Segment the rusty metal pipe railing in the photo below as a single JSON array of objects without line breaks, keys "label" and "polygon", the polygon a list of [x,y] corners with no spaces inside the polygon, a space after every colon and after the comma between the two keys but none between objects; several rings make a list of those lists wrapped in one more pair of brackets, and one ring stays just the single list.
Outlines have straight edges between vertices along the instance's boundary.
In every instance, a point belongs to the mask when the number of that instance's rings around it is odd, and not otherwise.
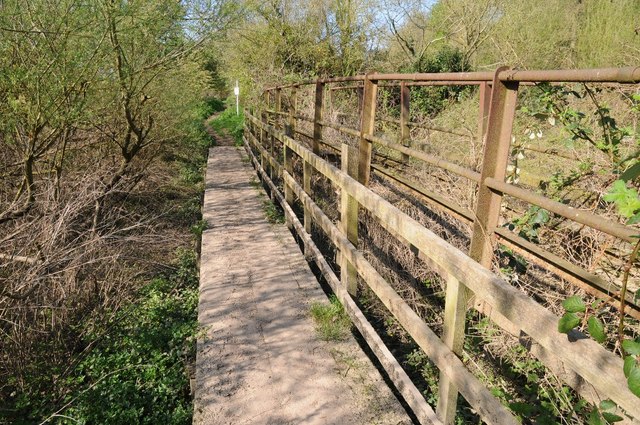
[{"label": "rusty metal pipe railing", "polygon": [[343,126],[327,121],[320,121],[319,124],[326,127],[332,128],[336,130],[352,136],[355,137],[360,137],[360,131],[347,127]]},{"label": "rusty metal pipe railing", "polygon": [[625,226],[616,222],[612,221],[586,211],[579,210],[561,203],[518,187],[493,178],[485,178],[484,183],[491,189],[504,194],[523,200],[566,218],[624,240],[628,242],[635,242],[640,232],[640,230]]},{"label": "rusty metal pipe railing", "polygon": [[501,81],[512,81],[543,82],[595,82],[618,83],[640,83],[640,67],[628,67],[624,68],[612,68],[590,69],[568,70],[506,70],[499,73],[497,78]]},{"label": "rusty metal pipe railing", "polygon": [[[441,127],[435,126],[431,126],[415,122],[410,121],[405,124],[411,127],[421,128],[432,131],[446,133],[463,137],[475,137],[474,133],[468,133],[466,134]],[[396,119],[380,118],[379,121],[388,122],[396,124],[402,124],[401,121]]]},{"label": "rusty metal pipe railing", "polygon": [[391,142],[379,137],[371,135],[364,135],[365,139],[371,142],[374,142],[389,148],[400,152],[435,166],[446,170],[477,183],[480,181],[480,173],[471,170],[449,161],[409,148],[397,143]]},{"label": "rusty metal pipe railing", "polygon": [[[620,68],[581,69],[575,70],[506,70],[499,73],[497,78],[501,81],[538,82],[589,82],[612,83],[640,83],[640,67],[626,67]],[[458,83],[471,84],[479,84],[493,81],[494,72],[461,72],[459,73],[376,73],[346,77],[323,78],[267,88],[264,91],[276,89],[288,88],[319,83],[331,83],[363,81],[367,79],[379,81],[404,81],[411,85],[442,85]]]}]

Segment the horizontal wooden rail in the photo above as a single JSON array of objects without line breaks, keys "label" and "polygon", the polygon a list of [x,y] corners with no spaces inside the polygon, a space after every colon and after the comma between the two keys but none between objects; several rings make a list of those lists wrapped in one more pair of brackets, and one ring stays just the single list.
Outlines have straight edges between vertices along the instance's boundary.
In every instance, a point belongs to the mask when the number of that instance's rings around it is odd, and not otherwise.
[{"label": "horizontal wooden rail", "polygon": [[[615,305],[619,291],[613,285],[577,266],[521,238],[505,229],[495,229],[496,236],[502,239],[513,249],[543,267],[550,266],[553,272],[579,286],[595,296],[604,297],[610,303]],[[576,210],[568,206],[492,178],[485,181],[495,190],[505,190],[500,192],[542,207],[569,219],[591,227],[632,243],[638,230],[608,220],[585,211]],[[365,139],[397,151],[408,157],[412,157],[479,183],[480,174],[442,159],[372,135],[365,135]],[[374,169],[404,186],[413,192],[434,201],[437,207],[443,207],[460,219],[473,222],[473,213],[469,211],[463,212],[453,203],[439,196],[435,197],[433,193],[422,188],[418,189],[419,185],[393,174],[388,170],[384,170],[378,166],[372,165]],[[331,128],[357,138],[360,133],[354,129],[326,121],[320,121],[319,125]],[[640,318],[640,306],[633,299],[632,294],[628,293],[626,297],[628,306],[627,313],[633,317]],[[325,141],[319,142],[336,151],[340,149]],[[307,134],[302,134],[309,139],[313,137]],[[304,117],[308,121],[312,122],[312,118]]]},{"label": "horizontal wooden rail", "polygon": [[[542,267],[547,267],[554,273],[580,287],[591,294],[597,297],[607,296],[612,298],[611,302],[618,299],[620,295],[618,287],[554,254],[502,227],[494,229],[498,239],[519,254]],[[431,206],[452,215],[463,223],[473,224],[473,212],[460,206],[438,194],[428,190],[412,181],[397,174],[392,171],[378,165],[372,164],[372,168],[385,178],[390,179],[425,201]],[[640,320],[640,308],[634,299],[633,294],[627,293],[625,297],[628,308],[627,313],[631,316]]]},{"label": "horizontal wooden rail", "polygon": [[[406,123],[408,126],[413,127],[420,128],[432,131],[446,133],[463,137],[475,137],[474,133],[464,133],[437,126],[432,126],[416,122],[410,121]],[[381,118],[380,121],[393,123],[396,124],[401,124],[401,120],[393,119]]]},{"label": "horizontal wooden rail", "polygon": [[454,163],[434,156],[387,140],[383,138],[371,135],[366,135],[365,139],[379,144],[430,164],[448,171],[475,182],[479,182],[480,178],[480,174],[472,170],[466,168]]},{"label": "horizontal wooden rail", "polygon": [[[571,337],[557,332],[557,325],[559,318],[524,294],[476,263],[468,256],[452,246],[386,201],[291,139],[285,138],[285,144],[340,188],[345,190],[384,225],[391,228],[446,271],[468,287],[480,298],[546,348],[559,356],[583,377],[635,417],[640,417],[640,405],[634,395],[620,382],[626,382],[622,370],[622,360],[592,340],[583,338],[572,342]],[[594,368],[590,358],[599,364],[598,370]]]}]

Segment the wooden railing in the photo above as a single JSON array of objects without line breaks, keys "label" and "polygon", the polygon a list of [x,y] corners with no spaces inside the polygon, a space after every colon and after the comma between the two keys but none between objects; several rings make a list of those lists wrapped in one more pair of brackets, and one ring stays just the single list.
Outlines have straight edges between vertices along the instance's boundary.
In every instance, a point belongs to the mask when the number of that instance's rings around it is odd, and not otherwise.
[{"label": "wooden railing", "polygon": [[[257,168],[284,209],[289,224],[304,240],[307,253],[313,258],[395,384],[421,421],[428,423],[452,423],[456,410],[457,394],[461,394],[486,423],[514,424],[519,422],[460,361],[468,300],[472,293],[480,302],[475,306],[485,313],[499,326],[511,333],[530,338],[530,351],[553,371],[593,403],[608,397],[631,416],[640,419],[640,402],[626,387],[621,359],[576,330],[565,336],[556,330],[559,318],[490,271],[496,237],[545,261],[597,293],[615,294],[615,290],[593,275],[497,226],[503,194],[507,194],[627,241],[638,231],[590,213],[577,210],[504,182],[519,83],[561,81],[640,82],[640,68],[575,71],[513,71],[502,69],[492,73],[436,74],[379,74],[316,81],[314,118],[302,116],[296,112],[296,91],[303,83],[270,89],[267,93],[275,93],[274,109],[262,109],[260,119],[247,110],[245,142]],[[408,124],[408,85],[423,84],[480,84],[479,132],[486,139],[484,157],[480,173],[411,148],[405,128]],[[358,211],[366,211],[378,219],[381,226],[435,270],[446,283],[443,335],[439,338],[381,276],[358,249]],[[357,289],[356,274],[362,279],[440,370],[438,405],[434,413],[381,342],[352,299]],[[367,187],[372,170],[392,178],[429,202],[473,224],[470,255],[450,245]],[[374,142],[478,183],[478,200],[474,211],[470,211],[372,163]],[[360,130],[352,129],[326,121],[323,117],[323,96],[325,83],[354,81],[362,91]],[[374,136],[377,85],[382,81],[400,85],[402,94],[400,124],[402,133],[398,143]],[[336,226],[311,198],[311,176],[318,172],[340,189],[340,223]],[[340,282],[310,238],[312,222],[319,226],[339,251]],[[358,148],[335,144],[321,137],[325,126],[358,138]],[[310,142],[309,146],[295,139],[298,119],[313,122],[313,134],[303,134]],[[321,144],[341,155],[341,170],[319,156]],[[302,225],[292,209],[295,197],[303,204],[304,216]],[[296,181],[293,170],[294,155],[302,162],[302,182]],[[288,111],[283,112],[281,97],[284,89],[290,90]],[[275,178],[283,183],[284,195],[273,182]],[[270,125],[269,116],[279,117]]]}]

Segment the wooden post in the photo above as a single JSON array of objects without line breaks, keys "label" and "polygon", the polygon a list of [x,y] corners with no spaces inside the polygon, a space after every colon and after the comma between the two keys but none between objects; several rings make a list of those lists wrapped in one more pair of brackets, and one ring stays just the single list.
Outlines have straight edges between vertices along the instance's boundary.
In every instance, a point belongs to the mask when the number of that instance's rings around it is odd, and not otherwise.
[{"label": "wooden post", "polygon": [[[491,191],[483,182],[488,177],[504,178],[507,163],[518,88],[518,82],[501,83],[497,78],[498,73],[506,68],[497,69],[494,79],[493,94],[489,94],[487,82],[481,85],[479,134],[481,138],[487,132],[478,197],[470,251],[470,256],[484,266],[490,269],[493,256],[493,246],[492,239],[494,230],[498,223],[501,200],[501,195]],[[467,303],[472,294],[466,287],[453,277],[447,279],[443,335],[442,340],[457,355],[461,354],[464,338]],[[441,372],[439,386],[439,397],[437,412],[444,424],[454,424],[457,401],[458,389]],[[489,119],[485,118],[490,110]],[[481,311],[486,310],[480,306]]]},{"label": "wooden post", "polygon": [[295,118],[297,106],[297,87],[292,87],[291,91],[289,109],[288,124],[285,128],[286,135],[290,137],[295,139],[296,118]]},{"label": "wooden post", "polygon": [[[406,82],[402,82],[400,86],[400,97],[401,99],[400,104],[401,108],[400,115],[400,144],[409,147],[410,145],[410,129],[408,124],[410,119],[410,87],[406,85]],[[408,163],[409,159],[409,156],[405,154],[402,154],[402,159],[404,163]]]},{"label": "wooden post", "polygon": [[318,81],[316,84],[315,96],[314,117],[314,124],[313,141],[312,150],[314,154],[318,155],[320,150],[319,146],[322,139],[322,127],[320,123],[323,118],[323,105],[324,83]]},{"label": "wooden post", "polygon": [[[346,189],[341,189],[341,214],[340,229],[347,237],[350,242],[356,247],[358,246],[358,213],[359,205],[357,201],[347,193]],[[353,297],[357,296],[357,270],[348,260],[343,254],[340,258],[341,280],[342,284]],[[342,170],[352,177],[357,177],[358,169],[358,151],[343,142],[341,152],[341,166]]]},{"label": "wooden post", "polygon": [[483,183],[487,177],[491,177],[500,180],[505,178],[512,132],[519,82],[499,81],[498,74],[508,68],[503,66],[497,70],[494,77],[482,167],[471,242],[470,253],[471,257],[485,267],[490,268],[493,256],[493,238],[494,230],[498,223],[502,198],[501,194],[493,191]]},{"label": "wooden post", "polygon": [[[443,335],[441,339],[458,357],[462,352],[465,333],[465,325],[467,305],[467,289],[454,276],[449,275],[446,284],[446,291]],[[438,386],[439,390],[438,403],[436,411],[439,418],[446,425],[453,424],[455,420],[458,392],[457,386],[441,371]]]},{"label": "wooden post", "polygon": [[[303,162],[303,189],[305,193],[311,197],[311,185],[312,165],[304,159]],[[305,230],[310,236],[312,233],[312,218],[311,211],[304,205],[304,226]]]},{"label": "wooden post", "polygon": [[[267,137],[268,137],[266,130],[262,129],[260,131],[259,145],[263,148],[265,147]],[[265,165],[265,158],[262,150],[260,150],[260,160],[262,168],[266,170]],[[265,125],[268,123],[268,119],[267,112],[263,111],[261,114],[262,121]],[[266,104],[268,105],[268,92],[265,93]],[[266,111],[266,106],[265,109]]]},{"label": "wooden post", "polygon": [[[288,148],[286,143],[283,143],[283,167],[285,172],[292,176],[293,176],[293,153],[290,148]],[[283,172],[283,180],[284,192],[285,200],[288,205],[293,206],[294,200],[294,194],[292,189],[288,183],[287,185],[287,180],[285,177]],[[287,224],[288,228],[293,229],[293,222],[286,213],[285,216],[287,219]]]},{"label": "wooden post", "polygon": [[283,127],[279,124],[281,123],[281,119],[279,113],[281,112],[282,106],[282,98],[281,93],[282,89],[278,87],[275,91],[275,125],[274,127],[279,130]]},{"label": "wooden post", "polygon": [[375,127],[376,100],[378,83],[377,80],[370,80],[367,75],[364,82],[364,88],[363,105],[361,117],[361,122],[359,146],[359,164],[358,181],[367,186],[370,178],[372,148],[372,143],[364,138],[365,135],[373,135]]}]

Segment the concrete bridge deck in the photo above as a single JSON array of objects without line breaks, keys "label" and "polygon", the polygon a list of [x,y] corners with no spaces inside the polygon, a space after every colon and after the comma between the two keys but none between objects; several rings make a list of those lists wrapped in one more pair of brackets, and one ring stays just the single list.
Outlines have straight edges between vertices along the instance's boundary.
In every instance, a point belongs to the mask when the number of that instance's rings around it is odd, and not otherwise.
[{"label": "concrete bridge deck", "polygon": [[309,311],[310,303],[328,301],[285,225],[269,225],[262,208],[264,197],[251,183],[255,175],[240,148],[222,146],[211,149],[208,162],[203,216],[209,227],[204,233],[202,244],[199,321],[205,332],[198,343],[194,424],[411,424],[410,419],[372,364],[352,337],[343,342],[323,342],[317,338]]}]

